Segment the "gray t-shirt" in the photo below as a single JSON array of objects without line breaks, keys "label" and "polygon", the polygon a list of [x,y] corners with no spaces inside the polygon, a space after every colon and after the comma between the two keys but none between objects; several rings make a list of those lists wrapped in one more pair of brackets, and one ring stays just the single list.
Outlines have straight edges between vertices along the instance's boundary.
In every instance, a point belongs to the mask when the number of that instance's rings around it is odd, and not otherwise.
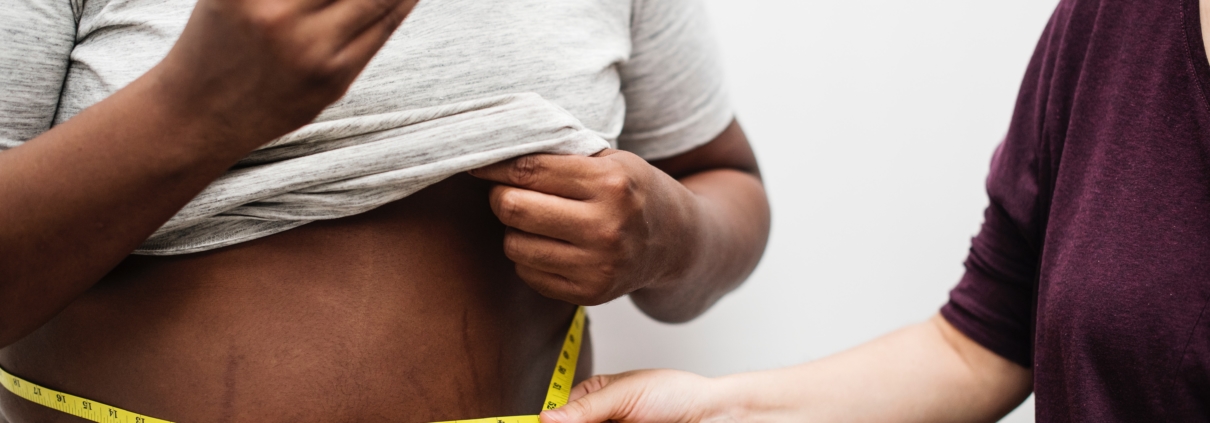
[{"label": "gray t-shirt", "polygon": [[[732,119],[715,48],[700,0],[423,0],[342,98],[325,110],[314,122],[253,152],[193,200],[140,247],[135,254],[166,255],[198,252],[259,238],[318,220],[350,216],[398,199],[457,173],[520,155],[540,152],[588,155],[612,145],[652,160],[680,154],[712,140]],[[182,31],[196,0],[0,0],[0,154],[68,119],[136,79],[164,57]]]}]

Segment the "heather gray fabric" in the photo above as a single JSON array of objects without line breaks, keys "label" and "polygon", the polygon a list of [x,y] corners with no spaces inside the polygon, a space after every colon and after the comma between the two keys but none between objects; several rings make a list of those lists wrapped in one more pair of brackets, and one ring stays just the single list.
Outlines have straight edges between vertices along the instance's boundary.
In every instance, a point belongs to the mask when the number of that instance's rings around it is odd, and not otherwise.
[{"label": "heather gray fabric", "polygon": [[[539,152],[588,155],[613,145],[652,160],[677,155],[709,141],[724,129],[732,117],[714,47],[699,0],[423,0],[341,100],[326,109],[314,123],[260,148],[207,188],[140,247],[135,254],[166,255],[203,251],[266,236],[318,220],[350,216],[404,197],[454,174],[516,156]],[[195,0],[0,0],[0,154],[68,119],[142,75],[165,55],[186,24]]]}]

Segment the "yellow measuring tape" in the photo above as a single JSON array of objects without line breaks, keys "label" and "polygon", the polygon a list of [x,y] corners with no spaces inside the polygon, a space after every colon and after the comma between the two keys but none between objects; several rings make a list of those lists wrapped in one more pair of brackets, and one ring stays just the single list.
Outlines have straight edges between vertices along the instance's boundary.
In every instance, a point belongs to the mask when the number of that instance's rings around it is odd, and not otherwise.
[{"label": "yellow measuring tape", "polygon": [[[0,368],[0,385],[17,396],[53,409],[98,423],[171,423],[171,422],[135,413],[105,404],[47,388],[13,375]],[[542,409],[547,410],[557,408],[567,404],[574,379],[586,317],[584,307],[578,307],[563,344]],[[539,423],[538,415],[484,418],[469,420],[460,420],[438,423]]]}]

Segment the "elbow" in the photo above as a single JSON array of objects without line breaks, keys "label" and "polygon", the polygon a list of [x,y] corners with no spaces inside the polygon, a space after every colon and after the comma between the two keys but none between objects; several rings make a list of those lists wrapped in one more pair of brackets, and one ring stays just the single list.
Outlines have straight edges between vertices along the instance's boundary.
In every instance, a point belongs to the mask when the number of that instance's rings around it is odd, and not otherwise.
[{"label": "elbow", "polygon": [[703,315],[725,296],[748,280],[759,262],[764,250],[762,243],[758,251],[750,258],[750,262],[737,269],[730,269],[730,274],[713,273],[713,277],[707,276],[681,277],[678,282],[666,286],[645,288],[631,293],[629,297],[634,305],[647,316],[662,323],[677,324],[689,322]]},{"label": "elbow", "polygon": [[678,298],[677,296],[661,295],[659,293],[639,291],[631,294],[630,298],[633,304],[648,317],[661,323],[676,324],[687,323],[699,317],[712,307],[722,297],[723,293],[707,298]]},{"label": "elbow", "polygon": [[[709,308],[701,308],[700,310],[686,311],[668,311],[638,306],[641,311],[649,317],[659,322],[669,324],[680,324],[687,323],[695,319],[704,313]],[[639,302],[635,302],[637,306]]]}]

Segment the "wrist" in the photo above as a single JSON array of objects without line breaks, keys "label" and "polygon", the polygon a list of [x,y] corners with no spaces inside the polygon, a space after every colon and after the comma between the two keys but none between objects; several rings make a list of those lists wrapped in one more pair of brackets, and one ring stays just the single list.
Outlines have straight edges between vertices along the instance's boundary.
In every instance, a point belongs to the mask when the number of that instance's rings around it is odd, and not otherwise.
[{"label": "wrist", "polygon": [[663,322],[685,322],[701,314],[716,299],[715,292],[709,289],[713,275],[708,260],[702,260],[709,254],[713,221],[709,199],[694,192],[677,180],[653,168],[664,180],[664,185],[657,196],[666,199],[661,218],[653,222],[655,231],[653,254],[648,255],[653,270],[647,284],[629,294],[632,300],[645,314]]},{"label": "wrist", "polygon": [[708,234],[711,228],[710,207],[706,200],[675,179],[665,176],[670,186],[669,191],[675,194],[669,196],[674,198],[671,217],[666,225],[666,241],[661,247],[665,249],[664,260],[657,264],[661,269],[657,276],[647,288],[656,291],[674,289],[686,280],[695,280],[706,276],[700,259],[708,248],[709,238]]},{"label": "wrist", "polygon": [[665,198],[674,198],[665,209],[664,218],[654,223],[659,235],[654,236],[655,244],[647,256],[650,274],[645,285],[630,293],[631,298],[645,313],[658,320],[669,322],[683,322],[695,317],[702,311],[700,295],[707,292],[699,289],[689,289],[685,281],[693,281],[699,285],[710,275],[701,268],[700,258],[705,247],[707,209],[698,196],[673,179],[674,186],[665,193]]},{"label": "wrist", "polygon": [[156,67],[97,104],[84,110],[63,126],[82,126],[97,136],[115,142],[110,151],[124,151],[132,158],[138,156],[148,172],[160,178],[186,177],[200,170],[210,169],[202,173],[215,177],[260,144],[246,137],[235,137],[225,130],[199,105],[195,105],[192,97],[181,94],[170,77],[163,75],[163,70]]},{"label": "wrist", "polygon": [[739,422],[751,423],[797,421],[811,420],[802,413],[804,398],[791,394],[794,388],[784,377],[789,369],[774,370],[734,374],[718,378],[718,394],[714,400],[719,406],[718,415],[730,417]]},{"label": "wrist", "polygon": [[743,373],[711,379],[711,393],[709,403],[713,404],[713,408],[705,422],[712,423],[716,422],[721,423],[733,421],[738,422],[756,422],[769,420],[763,413],[762,406],[758,401],[761,397],[759,393],[758,385],[753,386],[753,373]]},{"label": "wrist", "polygon": [[218,150],[222,153],[238,151],[238,158],[269,141],[273,137],[239,127],[229,118],[231,106],[219,90],[207,89],[205,83],[191,79],[188,71],[175,64],[170,59],[166,59],[135,81],[142,89],[140,93],[158,112],[161,118],[174,124],[186,135],[181,141],[199,140],[203,143],[199,147]]}]

